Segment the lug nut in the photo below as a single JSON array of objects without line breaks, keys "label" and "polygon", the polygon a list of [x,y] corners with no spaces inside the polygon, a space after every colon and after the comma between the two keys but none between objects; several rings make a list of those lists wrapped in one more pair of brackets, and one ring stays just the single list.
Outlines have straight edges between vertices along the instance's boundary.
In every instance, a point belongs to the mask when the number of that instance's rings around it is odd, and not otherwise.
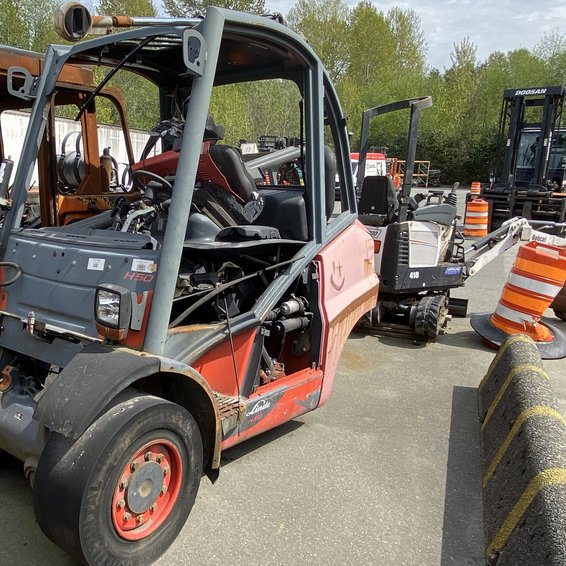
[{"label": "lug nut", "polygon": [[119,484],[119,489],[122,491],[126,489],[128,485],[128,481],[126,479],[122,479]]},{"label": "lug nut", "polygon": [[151,460],[153,455],[152,454],[151,452],[146,452],[144,456],[144,459],[146,462]]},{"label": "lug nut", "polygon": [[167,487],[165,486],[164,485],[161,489],[161,494],[164,495],[167,493]]},{"label": "lug nut", "polygon": [[116,505],[118,509],[121,509],[125,507],[125,501],[122,499],[117,501]]},{"label": "lug nut", "polygon": [[156,457],[156,461],[157,463],[161,463],[163,461],[164,457],[165,456],[161,453],[159,453]]},{"label": "lug nut", "polygon": [[139,467],[139,463],[134,461],[133,463],[132,461],[130,468],[132,472],[135,472]]},{"label": "lug nut", "polygon": [[142,522],[144,518],[143,514],[141,514],[136,516],[136,521],[137,523],[141,523]]},{"label": "lug nut", "polygon": [[125,522],[131,521],[130,520],[131,518],[131,514],[128,512],[126,512],[123,517]]},{"label": "lug nut", "polygon": [[155,503],[151,506],[150,511],[154,514],[157,509],[157,503],[156,505]]},{"label": "lug nut", "polygon": [[170,470],[168,466],[167,466],[163,468],[163,475],[166,476],[168,475]]}]

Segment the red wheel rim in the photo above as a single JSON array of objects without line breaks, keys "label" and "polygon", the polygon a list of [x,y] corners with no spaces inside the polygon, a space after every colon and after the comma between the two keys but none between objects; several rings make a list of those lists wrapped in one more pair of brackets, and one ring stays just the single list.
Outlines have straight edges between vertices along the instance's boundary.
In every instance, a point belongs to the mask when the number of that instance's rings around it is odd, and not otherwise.
[{"label": "red wheel rim", "polygon": [[126,540],[137,541],[149,536],[157,530],[168,518],[176,503],[181,487],[183,472],[183,464],[181,454],[177,446],[165,439],[157,439],[146,444],[136,452],[123,469],[115,487],[112,499],[112,521],[117,534]]}]

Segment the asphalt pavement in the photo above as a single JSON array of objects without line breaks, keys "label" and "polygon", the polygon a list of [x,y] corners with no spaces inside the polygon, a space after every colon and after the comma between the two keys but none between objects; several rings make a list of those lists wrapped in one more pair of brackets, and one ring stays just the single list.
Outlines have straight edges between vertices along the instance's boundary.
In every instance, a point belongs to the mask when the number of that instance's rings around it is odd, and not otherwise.
[{"label": "asphalt pavement", "polygon": [[[477,387],[495,355],[469,326],[470,313],[493,312],[517,251],[514,247],[466,282],[453,296],[469,299],[468,318],[452,318],[445,333],[434,343],[425,344],[411,340],[352,333],[343,352],[331,398],[324,407],[224,452],[220,477],[214,486],[204,477],[193,511],[177,540],[157,565],[297,566],[306,564],[330,566],[394,565],[469,566],[484,564],[477,400]],[[75,563],[45,538],[35,523],[29,487],[16,460],[0,455],[0,499],[2,503],[0,564],[25,564],[29,566],[68,566]],[[565,413],[566,406],[566,363],[562,360],[543,362]]]}]

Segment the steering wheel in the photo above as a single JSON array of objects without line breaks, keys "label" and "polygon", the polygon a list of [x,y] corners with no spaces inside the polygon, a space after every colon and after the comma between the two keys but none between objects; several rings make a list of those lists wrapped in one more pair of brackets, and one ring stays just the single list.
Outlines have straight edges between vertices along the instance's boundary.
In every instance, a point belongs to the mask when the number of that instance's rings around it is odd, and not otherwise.
[{"label": "steering wheel", "polygon": [[[148,198],[155,200],[155,197],[161,192],[167,193],[165,200],[170,197],[173,191],[173,185],[163,177],[153,172],[141,169],[131,172],[130,176],[133,185],[136,186],[142,190]],[[149,182],[152,181],[156,183],[160,186],[155,188],[149,186]]]}]

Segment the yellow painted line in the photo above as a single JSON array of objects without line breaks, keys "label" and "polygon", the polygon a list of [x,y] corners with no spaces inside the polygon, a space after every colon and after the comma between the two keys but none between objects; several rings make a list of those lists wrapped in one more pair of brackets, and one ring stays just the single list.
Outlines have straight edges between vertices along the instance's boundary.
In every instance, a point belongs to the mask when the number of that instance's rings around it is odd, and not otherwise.
[{"label": "yellow painted line", "polygon": [[520,413],[518,417],[507,435],[504,441],[490,463],[483,476],[482,481],[483,488],[485,489],[495,469],[500,462],[512,441],[525,421],[532,417],[539,416],[548,416],[556,419],[566,426],[566,420],[562,414],[556,410],[546,406],[534,406]]},{"label": "yellow painted line", "polygon": [[515,528],[531,504],[534,499],[544,488],[556,485],[566,484],[566,468],[549,468],[536,475],[531,481],[505,520],[489,546],[486,550],[486,556],[488,557],[495,553],[500,551]]},{"label": "yellow painted line", "polygon": [[478,389],[481,390],[487,381],[493,373],[500,359],[503,355],[508,347],[517,342],[530,342],[531,340],[527,335],[521,334],[515,334],[510,337],[499,349],[496,355],[489,368],[488,372],[479,385]]},{"label": "yellow painted line", "polygon": [[482,432],[496,408],[501,398],[516,375],[525,372],[531,372],[536,373],[548,379],[548,375],[541,367],[528,364],[517,366],[510,371],[495,397],[489,407],[484,418],[481,428]]}]

